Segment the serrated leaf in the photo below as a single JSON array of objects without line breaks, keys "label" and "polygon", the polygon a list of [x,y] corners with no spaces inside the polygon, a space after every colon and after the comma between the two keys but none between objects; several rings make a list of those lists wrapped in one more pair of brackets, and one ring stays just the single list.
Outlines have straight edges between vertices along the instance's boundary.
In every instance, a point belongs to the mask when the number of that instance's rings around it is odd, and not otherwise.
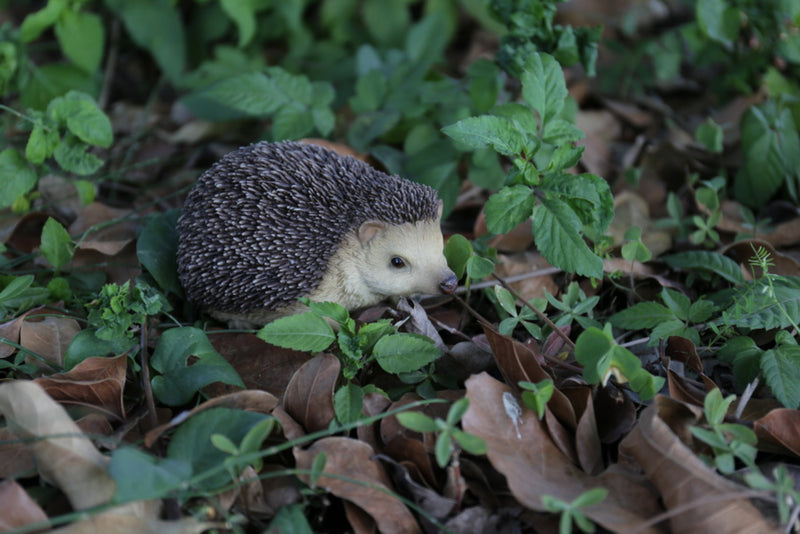
[{"label": "serrated leaf", "polygon": [[17,198],[29,192],[36,185],[37,179],[37,175],[19,151],[12,148],[8,148],[0,152],[0,208],[4,208],[12,205]]},{"label": "serrated leaf", "polygon": [[702,31],[708,35],[711,39],[728,46],[732,45],[738,34],[740,25],[739,10],[731,6],[727,0],[704,0],[697,3],[695,7],[695,14],[698,25]]},{"label": "serrated leaf", "polygon": [[400,333],[382,337],[375,345],[373,349],[373,355],[380,366],[386,371],[393,374],[415,371],[437,359],[442,354],[430,338],[411,334]]},{"label": "serrated leaf", "polygon": [[406,40],[406,51],[409,57],[414,63],[427,62],[432,62],[440,59],[448,40],[449,36],[447,30],[446,22],[442,14],[438,12],[431,12],[409,29]]},{"label": "serrated leaf", "polygon": [[298,102],[290,102],[279,109],[273,118],[272,125],[272,133],[274,141],[289,140],[294,140],[306,136],[313,131],[314,126],[313,117],[307,108]]},{"label": "serrated leaf", "polygon": [[491,115],[484,115],[476,117],[468,117],[448,126],[442,128],[442,132],[458,142],[472,149],[482,148],[489,146],[503,155],[511,156],[520,154],[525,148],[525,136],[515,127],[514,123],[505,118]]},{"label": "serrated leaf", "polygon": [[761,358],[761,369],[764,374],[767,383],[776,397],[786,408],[794,410],[800,407],[800,346],[780,346],[774,349],[764,352]]},{"label": "serrated leaf", "polygon": [[630,330],[646,329],[650,329],[655,327],[659,324],[666,321],[675,320],[675,315],[671,310],[664,306],[655,302],[641,302],[627,308],[610,316],[609,320],[613,326]]},{"label": "serrated leaf", "polygon": [[89,74],[95,73],[99,68],[104,49],[105,31],[99,15],[88,12],[68,10],[63,11],[55,26],[55,33],[62,50],[67,57],[76,65]]},{"label": "serrated leaf", "polygon": [[700,342],[699,335],[696,329],[688,327],[681,321],[676,319],[674,320],[666,321],[654,327],[651,332],[649,346],[656,346],[660,340],[673,336],[679,336],[684,337],[690,340],[697,346]]},{"label": "serrated leaf", "polygon": [[527,219],[532,215],[536,200],[533,190],[529,187],[524,185],[516,185],[504,188],[490,197],[484,208],[487,227],[493,234],[505,234]]},{"label": "serrated leaf", "polygon": [[113,141],[113,134],[110,120],[107,115],[100,110],[92,97],[87,94],[77,91],[70,91],[65,95],[52,100],[48,106],[47,113],[51,118],[66,125],[67,129],[79,139],[85,143],[106,148],[110,146]]},{"label": "serrated leaf", "polygon": [[600,279],[603,275],[603,263],[600,257],[593,253],[584,241],[581,232],[581,220],[569,206],[561,200],[545,198],[533,209],[533,227],[536,244],[542,254],[551,264],[568,272],[575,273]]},{"label": "serrated leaf", "polygon": [[93,154],[87,152],[88,146],[73,136],[67,135],[62,140],[56,148],[53,154],[55,161],[65,170],[80,175],[90,175],[94,173],[103,165],[103,161]]},{"label": "serrated leaf", "polygon": [[221,116],[221,112],[216,106],[235,112],[241,115],[260,116],[266,116],[273,113],[287,103],[287,99],[277,88],[273,80],[259,72],[250,72],[224,79],[208,87],[191,93],[182,99],[183,103],[195,114],[202,118],[214,120]]},{"label": "serrated leaf", "polygon": [[49,216],[41,232],[41,252],[50,264],[57,269],[59,269],[68,263],[72,258],[74,251],[74,245],[70,236],[66,229],[58,222]]},{"label": "serrated leaf", "polygon": [[[151,379],[154,394],[163,403],[170,406],[177,406],[187,403],[202,388],[216,381],[244,388],[243,384],[235,369],[213,348],[204,331],[191,327],[180,327],[165,330],[159,339],[151,360],[154,370],[161,374]],[[191,356],[194,361],[189,362]]]},{"label": "serrated leaf", "polygon": [[560,172],[547,174],[540,187],[541,191],[547,192],[548,197],[557,198],[567,204],[578,216],[583,225],[591,227],[596,233],[601,234],[605,232],[614,216],[614,200],[607,182],[598,176],[587,173],[576,175]]},{"label": "serrated leaf", "polygon": [[527,60],[521,77],[523,98],[531,107],[537,111],[544,126],[558,115],[563,107],[567,92],[563,71],[558,63],[551,55],[537,53],[531,55]]},{"label": "serrated leaf", "polygon": [[723,312],[722,323],[742,328],[763,329],[787,328],[800,321],[800,277],[780,277],[773,281],[774,294],[770,292],[764,281],[748,282],[739,293],[733,305]]},{"label": "serrated leaf", "polygon": [[317,352],[327,349],[336,339],[335,333],[329,324],[321,317],[312,312],[307,312],[301,314],[284,317],[269,323],[259,330],[257,336],[268,343],[285,348],[310,352]]},{"label": "serrated leaf", "polygon": [[32,163],[37,165],[43,163],[46,159],[52,155],[59,142],[59,136],[57,131],[53,128],[48,128],[40,123],[36,123],[29,137],[26,147],[26,157]]},{"label": "serrated leaf", "polygon": [[342,424],[347,424],[355,422],[362,416],[362,412],[364,395],[362,388],[352,383],[348,383],[337,390],[334,396],[334,408],[337,420]]},{"label": "serrated leaf", "polygon": [[688,269],[699,270],[715,274],[732,283],[742,285],[745,281],[741,269],[738,263],[731,259],[717,252],[711,251],[687,251],[664,256],[660,258],[667,263],[672,269]]}]

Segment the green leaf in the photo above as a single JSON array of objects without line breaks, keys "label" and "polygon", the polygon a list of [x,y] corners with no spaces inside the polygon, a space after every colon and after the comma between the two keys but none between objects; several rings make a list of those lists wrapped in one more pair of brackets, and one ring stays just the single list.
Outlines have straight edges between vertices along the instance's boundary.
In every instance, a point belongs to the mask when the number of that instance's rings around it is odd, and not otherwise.
[{"label": "green leaf", "polygon": [[691,304],[690,299],[685,295],[677,291],[666,288],[663,288],[660,294],[661,298],[666,305],[673,313],[677,318],[683,321],[687,321],[689,317],[689,311]]},{"label": "green leaf", "polygon": [[422,433],[433,432],[437,431],[437,426],[432,418],[419,412],[413,411],[406,411],[400,413],[396,416],[401,425],[414,431]]},{"label": "green leaf", "polygon": [[177,267],[176,256],[178,239],[176,229],[177,221],[180,215],[180,210],[175,209],[149,217],[137,240],[136,247],[137,258],[145,269],[152,275],[159,287],[176,295],[183,295],[183,290],[177,275]]},{"label": "green leaf", "polygon": [[30,166],[23,155],[18,150],[11,148],[7,148],[0,153],[0,209],[11,206],[19,197],[26,194],[33,189],[37,181],[37,176],[34,170]]},{"label": "green leaf", "polygon": [[70,369],[88,358],[122,354],[131,349],[138,344],[138,341],[124,336],[118,336],[111,339],[101,339],[96,336],[94,329],[84,329],[77,333],[70,343],[65,353],[64,360],[64,369]]},{"label": "green leaf", "polygon": [[285,348],[309,352],[318,352],[327,349],[336,339],[334,331],[325,319],[312,312],[304,313],[280,318],[264,326],[258,331],[257,336],[268,343]]},{"label": "green leaf", "polygon": [[744,115],[741,122],[741,136],[743,152],[743,164],[734,180],[734,190],[737,200],[750,207],[758,208],[764,205],[778,190],[787,176],[792,176],[800,165],[800,139],[789,108],[778,109],[773,101],[769,101],[761,106],[753,106]]},{"label": "green leaf", "polygon": [[348,383],[337,390],[334,396],[334,408],[337,420],[342,424],[348,424],[357,421],[362,415],[364,392],[360,386],[352,383]]},{"label": "green leaf", "polygon": [[800,347],[783,345],[764,352],[761,358],[761,369],[769,386],[777,399],[788,409],[795,410],[800,406]]},{"label": "green leaf", "polygon": [[179,327],[164,331],[159,340],[151,360],[152,366],[160,375],[152,378],[153,391],[158,400],[169,406],[179,406],[188,402],[202,388],[211,383],[220,382],[244,388],[243,383],[233,367],[215,350],[202,330],[191,327]]},{"label": "green leaf", "polygon": [[68,0],[48,0],[46,6],[38,11],[27,15],[20,27],[20,39],[24,44],[32,41],[39,37],[44,30],[56,23],[56,22],[68,6]]},{"label": "green leaf", "polygon": [[68,9],[63,11],[55,26],[55,33],[62,50],[67,57],[76,65],[89,74],[95,73],[99,68],[104,48],[105,32],[102,21],[97,14]]},{"label": "green leaf", "polygon": [[696,140],[702,144],[709,152],[716,153],[722,153],[723,149],[723,132],[721,127],[710,118],[707,119],[707,120],[699,125],[696,130],[695,135]]},{"label": "green leaf", "polygon": [[500,87],[499,70],[496,63],[485,58],[480,58],[471,64],[468,72],[470,97],[473,105],[479,113],[486,113],[495,105],[499,92]]},{"label": "green leaf", "polygon": [[730,6],[728,0],[704,0],[695,4],[695,15],[699,26],[702,31],[712,39],[720,43],[728,46],[732,46],[738,34],[740,26],[740,21],[739,10]]},{"label": "green leaf", "polygon": [[412,334],[400,333],[382,337],[375,345],[373,349],[373,355],[382,369],[393,374],[415,371],[437,359],[441,354],[438,348],[429,338]]},{"label": "green leaf", "polygon": [[42,253],[49,263],[58,270],[68,263],[72,258],[74,251],[74,245],[70,236],[66,229],[58,222],[49,216],[41,232],[41,249]]},{"label": "green leaf", "polygon": [[[314,532],[305,516],[305,504],[292,504],[280,507],[269,525],[269,528],[265,531],[270,533],[275,532],[301,534],[314,534]],[[323,5],[329,4],[327,2]]]},{"label": "green leaf", "polygon": [[413,63],[431,62],[438,61],[441,57],[443,53],[449,37],[447,30],[445,19],[441,13],[432,12],[411,27],[407,34],[406,41],[406,52]]},{"label": "green leaf", "polygon": [[478,455],[485,455],[488,449],[486,442],[481,438],[472,434],[456,429],[453,433],[453,437],[460,447],[469,454]]},{"label": "green leaf", "polygon": [[642,302],[629,307],[618,312],[609,317],[609,320],[613,326],[630,330],[651,329],[666,321],[675,320],[675,315],[671,310],[664,306],[655,302]]},{"label": "green leaf", "polygon": [[291,102],[281,107],[273,117],[272,126],[272,131],[273,139],[277,141],[284,140],[294,140],[306,136],[313,131],[314,125],[314,121],[312,116],[307,108],[298,102]]},{"label": "green leaf", "polygon": [[718,358],[723,361],[732,363],[734,377],[737,387],[742,389],[756,378],[760,370],[761,357],[764,351],[757,346],[753,338],[746,336],[738,336],[728,340],[718,351]]},{"label": "green leaf", "polygon": [[[192,465],[184,459],[171,458],[161,459],[129,446],[116,449],[112,454],[109,469],[109,473],[116,483],[116,489],[111,502],[118,504],[137,501],[144,501],[166,497],[186,483],[192,477]],[[135,485],[129,482],[136,480]]]},{"label": "green leaf", "polygon": [[449,266],[454,272],[459,280],[462,278],[466,268],[466,263],[471,256],[473,251],[471,243],[467,238],[460,234],[454,234],[448,240],[445,246],[444,253]]},{"label": "green leaf", "polygon": [[182,99],[183,104],[199,117],[211,120],[249,116],[261,117],[270,115],[287,103],[287,99],[278,89],[274,81],[261,72],[249,72],[224,79],[207,87],[191,93]]},{"label": "green leaf", "polygon": [[533,109],[537,111],[544,126],[559,114],[563,107],[568,94],[563,72],[557,61],[550,55],[537,53],[530,56],[527,60],[521,77],[523,98]]},{"label": "green leaf", "polygon": [[468,117],[448,126],[442,128],[442,132],[468,148],[475,149],[489,146],[501,154],[509,156],[518,155],[524,151],[526,143],[525,135],[518,130],[513,122],[506,118],[490,115],[484,115],[476,117]]},{"label": "green leaf", "polygon": [[183,73],[186,60],[186,41],[183,24],[177,6],[170,0],[106,0],[106,4],[118,14],[122,19],[128,34],[137,45],[147,50],[155,59],[162,71],[173,81],[179,81],[179,76]]},{"label": "green leaf", "polygon": [[524,185],[515,185],[501,189],[490,197],[485,206],[485,214],[487,227],[493,234],[505,234],[533,215],[536,198],[532,189]]},{"label": "green leaf", "polygon": [[239,36],[238,47],[243,47],[249,43],[255,34],[256,26],[255,8],[252,1],[232,0],[220,0],[220,6],[225,13],[236,24]]},{"label": "green leaf", "polygon": [[94,173],[103,165],[103,161],[93,154],[87,152],[88,145],[80,141],[75,137],[71,135],[66,135],[56,148],[53,154],[55,160],[66,171],[81,175],[90,175]]},{"label": "green leaf", "polygon": [[438,465],[443,468],[446,467],[452,455],[453,449],[450,435],[447,433],[441,433],[437,438],[435,444],[435,455]]},{"label": "green leaf", "polygon": [[742,328],[761,329],[789,328],[800,321],[800,277],[778,277],[773,280],[774,294],[763,280],[747,283],[740,291],[733,305],[723,312],[722,323]]},{"label": "green leaf", "polygon": [[400,112],[392,110],[383,109],[378,111],[361,114],[352,122],[347,134],[349,143],[358,150],[366,150],[370,143],[396,126],[402,116]]},{"label": "green leaf", "polygon": [[469,277],[474,280],[479,280],[491,275],[494,270],[495,265],[490,259],[475,255],[467,261],[466,269]]},{"label": "green leaf", "polygon": [[343,306],[334,302],[316,302],[308,301],[306,303],[310,309],[319,315],[330,318],[341,325],[343,325],[349,320],[349,311]]},{"label": "green leaf", "polygon": [[[195,414],[178,427],[170,440],[167,450],[167,457],[189,462],[194,476],[207,472],[222,464],[230,455],[215,447],[211,439],[214,434],[221,434],[234,444],[241,442],[251,429],[271,416],[262,413],[219,407],[213,407]],[[192,489],[203,491],[212,491],[220,489],[231,482],[231,473],[221,470],[196,482]],[[241,472],[247,464],[242,463],[235,466],[237,472]]]},{"label": "green leaf", "polygon": [[575,212],[562,200],[545,198],[533,209],[533,227],[537,246],[543,255],[551,264],[568,272],[575,273],[600,279],[603,275],[603,261],[591,251],[584,241],[581,234],[581,221]]},{"label": "green leaf", "polygon": [[32,163],[38,165],[42,163],[53,154],[53,152],[58,145],[60,139],[57,131],[53,128],[49,128],[37,122],[32,130],[26,145],[26,157]]},{"label": "green leaf", "polygon": [[108,148],[113,141],[113,135],[111,123],[107,115],[100,110],[92,97],[87,94],[77,91],[69,91],[65,96],[54,99],[48,106],[47,114],[55,120],[66,124],[68,130],[84,143]]},{"label": "green leaf", "polygon": [[745,282],[741,269],[738,263],[731,259],[717,252],[711,251],[686,251],[660,257],[673,269],[681,269],[698,270],[715,274],[732,283],[740,285]]}]

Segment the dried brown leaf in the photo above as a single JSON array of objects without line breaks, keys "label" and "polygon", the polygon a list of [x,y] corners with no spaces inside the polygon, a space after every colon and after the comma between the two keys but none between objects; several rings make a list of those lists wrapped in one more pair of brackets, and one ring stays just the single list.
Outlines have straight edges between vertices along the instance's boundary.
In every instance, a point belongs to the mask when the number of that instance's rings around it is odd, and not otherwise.
[{"label": "dried brown leaf", "polygon": [[283,407],[290,416],[304,427],[307,432],[314,432],[325,429],[335,417],[333,402],[334,389],[339,378],[341,365],[338,359],[331,354],[321,353],[302,365],[293,376],[287,386],[283,401]]},{"label": "dried brown leaf", "polygon": [[772,410],[767,414],[754,422],[754,428],[759,440],[759,448],[766,444],[777,448],[779,452],[790,453],[796,456],[800,456],[800,411],[783,408]]},{"label": "dried brown leaf", "polygon": [[[82,234],[96,226],[100,227],[88,233],[85,238],[78,243],[78,248],[94,250],[106,256],[115,256],[136,239],[137,233],[137,225],[129,219],[124,219],[132,211],[113,208],[98,202],[94,202],[86,206],[81,212],[78,217],[68,228],[70,235]],[[114,224],[108,225],[107,223],[119,219],[123,219]]]},{"label": "dried brown leaf", "polygon": [[33,523],[42,522],[47,520],[47,516],[41,508],[15,480],[3,480],[0,484],[0,501],[3,505],[0,508],[0,531],[5,531],[24,526]]},{"label": "dried brown leaf", "polygon": [[695,419],[700,417],[699,410],[664,396],[657,396],[654,402],[642,413],[638,424],[620,445],[620,453],[633,458],[641,467],[648,478],[658,490],[668,511],[675,511],[668,517],[672,532],[693,533],[721,532],[756,533],[774,532],[775,526],[765,519],[747,498],[743,497],[744,488],[719,475],[696,456],[686,444],[689,437],[689,427]]},{"label": "dried brown leaf", "polygon": [[[467,382],[467,396],[471,404],[462,421],[464,430],[485,439],[488,449],[487,455],[493,466],[504,475],[513,494],[522,505],[537,511],[546,511],[540,497],[547,495],[569,502],[591,488],[606,487],[610,492],[602,503],[583,509],[587,516],[607,529],[617,532],[629,531],[660,511],[656,497],[645,482],[616,466],[597,476],[587,475],[566,458],[555,446],[534,413],[524,408],[516,422],[505,409],[504,395],[513,395],[507,386],[484,373],[471,377]],[[657,532],[655,528],[645,528],[640,532]]]},{"label": "dried brown leaf", "polygon": [[[317,481],[318,485],[337,496],[355,504],[368,513],[376,522],[380,531],[385,534],[415,533],[420,532],[419,526],[408,508],[399,500],[388,493],[393,489],[389,478],[380,462],[373,458],[374,450],[368,445],[357,440],[343,437],[328,437],[317,441],[306,450],[295,447],[294,454],[298,469],[310,470],[315,457],[323,451],[326,455],[326,463],[322,474]],[[305,482],[309,483],[309,476],[302,474],[298,476]]]}]

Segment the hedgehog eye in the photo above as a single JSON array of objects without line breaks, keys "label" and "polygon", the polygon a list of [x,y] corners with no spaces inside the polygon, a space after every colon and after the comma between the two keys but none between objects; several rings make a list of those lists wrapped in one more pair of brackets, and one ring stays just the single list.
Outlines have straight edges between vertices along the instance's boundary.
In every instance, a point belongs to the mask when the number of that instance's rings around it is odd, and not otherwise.
[{"label": "hedgehog eye", "polygon": [[395,256],[391,258],[390,263],[392,267],[399,269],[405,267],[405,262],[402,258],[398,256]]}]

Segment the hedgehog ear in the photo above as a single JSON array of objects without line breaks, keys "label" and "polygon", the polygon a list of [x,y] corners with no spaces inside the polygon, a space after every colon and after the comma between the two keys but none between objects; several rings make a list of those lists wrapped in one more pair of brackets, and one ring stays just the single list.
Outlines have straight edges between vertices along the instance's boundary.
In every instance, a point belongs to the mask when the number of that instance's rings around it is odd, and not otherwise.
[{"label": "hedgehog ear", "polygon": [[443,213],[443,202],[440,198],[440,200],[438,200],[437,217],[440,220]]},{"label": "hedgehog ear", "polygon": [[385,230],[386,224],[382,222],[374,220],[363,222],[358,230],[358,238],[362,245],[366,245],[374,239],[374,238]]}]

